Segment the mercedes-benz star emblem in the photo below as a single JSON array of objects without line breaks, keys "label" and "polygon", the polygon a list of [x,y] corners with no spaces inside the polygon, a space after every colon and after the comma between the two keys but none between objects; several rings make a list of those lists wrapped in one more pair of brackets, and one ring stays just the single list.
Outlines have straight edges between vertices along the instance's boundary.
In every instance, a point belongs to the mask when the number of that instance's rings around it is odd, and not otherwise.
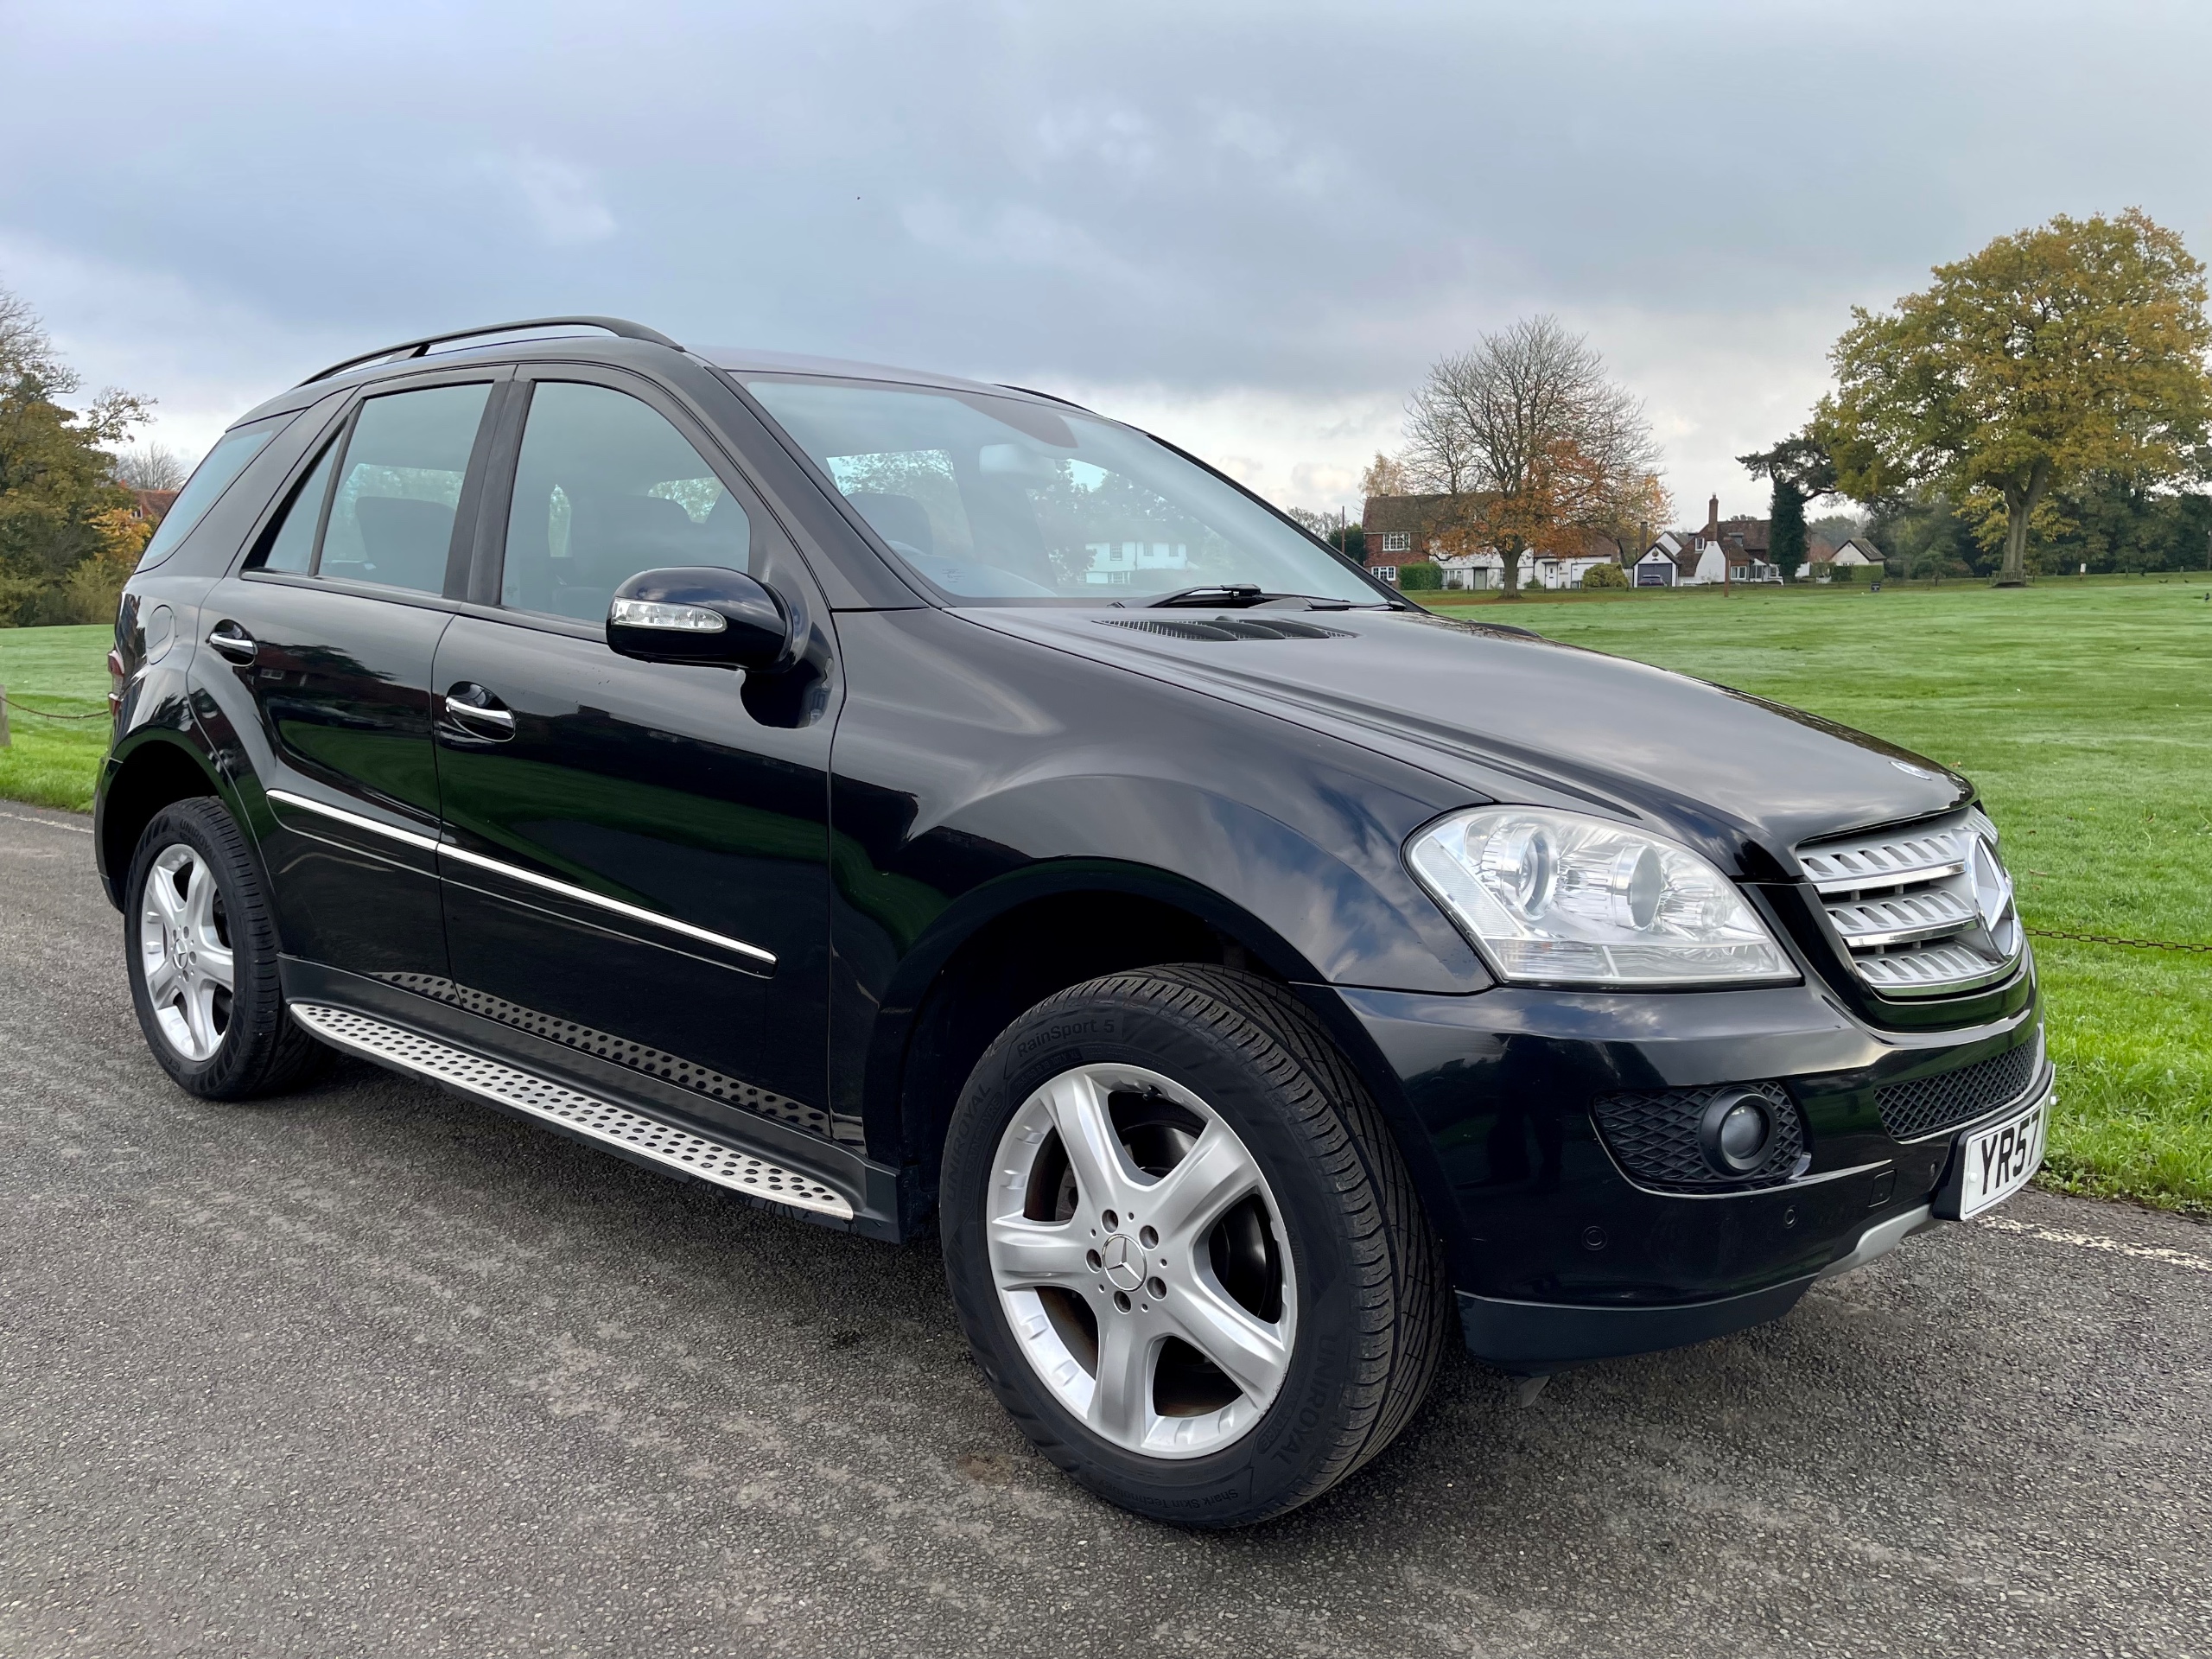
[{"label": "mercedes-benz star emblem", "polygon": [[1144,1281],[1144,1266],[1138,1247],[1128,1235],[1117,1233],[1109,1237],[1100,1253],[1106,1279],[1116,1288],[1126,1293],[1136,1291]]}]

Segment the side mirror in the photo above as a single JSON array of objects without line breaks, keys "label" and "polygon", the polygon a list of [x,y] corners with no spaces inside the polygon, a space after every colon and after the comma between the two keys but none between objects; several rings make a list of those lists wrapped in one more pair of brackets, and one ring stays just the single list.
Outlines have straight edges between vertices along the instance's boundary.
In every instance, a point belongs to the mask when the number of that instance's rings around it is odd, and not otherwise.
[{"label": "side mirror", "polygon": [[805,650],[810,626],[804,608],[743,572],[723,568],[698,567],[652,569],[632,575],[614,590],[605,628],[607,645],[619,654],[645,661],[724,666],[773,674],[794,666]]}]

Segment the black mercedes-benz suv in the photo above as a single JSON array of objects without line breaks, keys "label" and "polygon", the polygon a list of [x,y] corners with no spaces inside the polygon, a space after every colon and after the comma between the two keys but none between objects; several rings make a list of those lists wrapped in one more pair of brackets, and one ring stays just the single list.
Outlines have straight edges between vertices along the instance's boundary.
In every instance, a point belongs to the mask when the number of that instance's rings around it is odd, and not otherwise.
[{"label": "black mercedes-benz suv", "polygon": [[2032,967],[1991,825],[1965,779],[1880,741],[1726,689],[1417,607],[1223,476],[1166,443],[1048,395],[870,365],[691,349],[620,319],[577,317],[436,336],[339,365],[253,410],[215,446],[161,527],[121,604],[96,841],[146,1039],[181,1087],[226,1099],[296,1087],[334,1049],[365,1057],[791,1217],[896,1243],[935,1232],[982,1375],[1046,1455],[1114,1503],[1193,1525],[1247,1523],[1310,1499],[1379,1452],[1416,1410],[1454,1328],[1473,1355],[1522,1375],[1705,1338],[1781,1315],[1815,1282],[2013,1192],[2035,1169],[2050,1096]]}]

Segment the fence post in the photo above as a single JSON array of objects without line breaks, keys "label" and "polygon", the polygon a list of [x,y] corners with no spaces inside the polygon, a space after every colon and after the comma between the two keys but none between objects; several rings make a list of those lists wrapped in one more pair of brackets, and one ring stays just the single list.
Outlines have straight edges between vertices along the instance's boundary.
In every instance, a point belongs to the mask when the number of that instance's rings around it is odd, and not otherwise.
[{"label": "fence post", "polygon": [[6,700],[4,685],[0,685],[0,748],[9,747],[11,743],[7,712],[8,705]]}]

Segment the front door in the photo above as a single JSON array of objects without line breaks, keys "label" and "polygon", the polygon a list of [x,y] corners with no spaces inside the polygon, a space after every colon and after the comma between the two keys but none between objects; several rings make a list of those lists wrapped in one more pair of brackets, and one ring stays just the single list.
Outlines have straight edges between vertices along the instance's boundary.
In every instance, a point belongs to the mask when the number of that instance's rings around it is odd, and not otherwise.
[{"label": "front door", "polygon": [[453,614],[448,590],[465,582],[495,379],[480,372],[474,381],[448,377],[363,397],[348,410],[233,574],[209,593],[202,615],[213,624],[194,658],[194,675],[227,718],[257,726],[264,757],[256,768],[270,807],[262,849],[279,908],[279,930],[288,952],[407,987],[444,973],[445,952],[435,858],[438,801],[431,728],[431,676],[436,646]]},{"label": "front door", "polygon": [[753,1113],[829,1135],[824,1076],[828,983],[827,775],[835,673],[825,651],[801,696],[729,670],[638,663],[606,645],[603,620],[615,585],[642,569],[721,565],[749,572],[827,616],[791,545],[735,468],[678,404],[646,383],[612,372],[545,369],[518,386],[529,400],[512,470],[495,586],[480,571],[477,593],[499,603],[458,617],[439,642],[435,666],[447,927],[456,999],[471,1010],[690,1090],[706,1119]]}]

